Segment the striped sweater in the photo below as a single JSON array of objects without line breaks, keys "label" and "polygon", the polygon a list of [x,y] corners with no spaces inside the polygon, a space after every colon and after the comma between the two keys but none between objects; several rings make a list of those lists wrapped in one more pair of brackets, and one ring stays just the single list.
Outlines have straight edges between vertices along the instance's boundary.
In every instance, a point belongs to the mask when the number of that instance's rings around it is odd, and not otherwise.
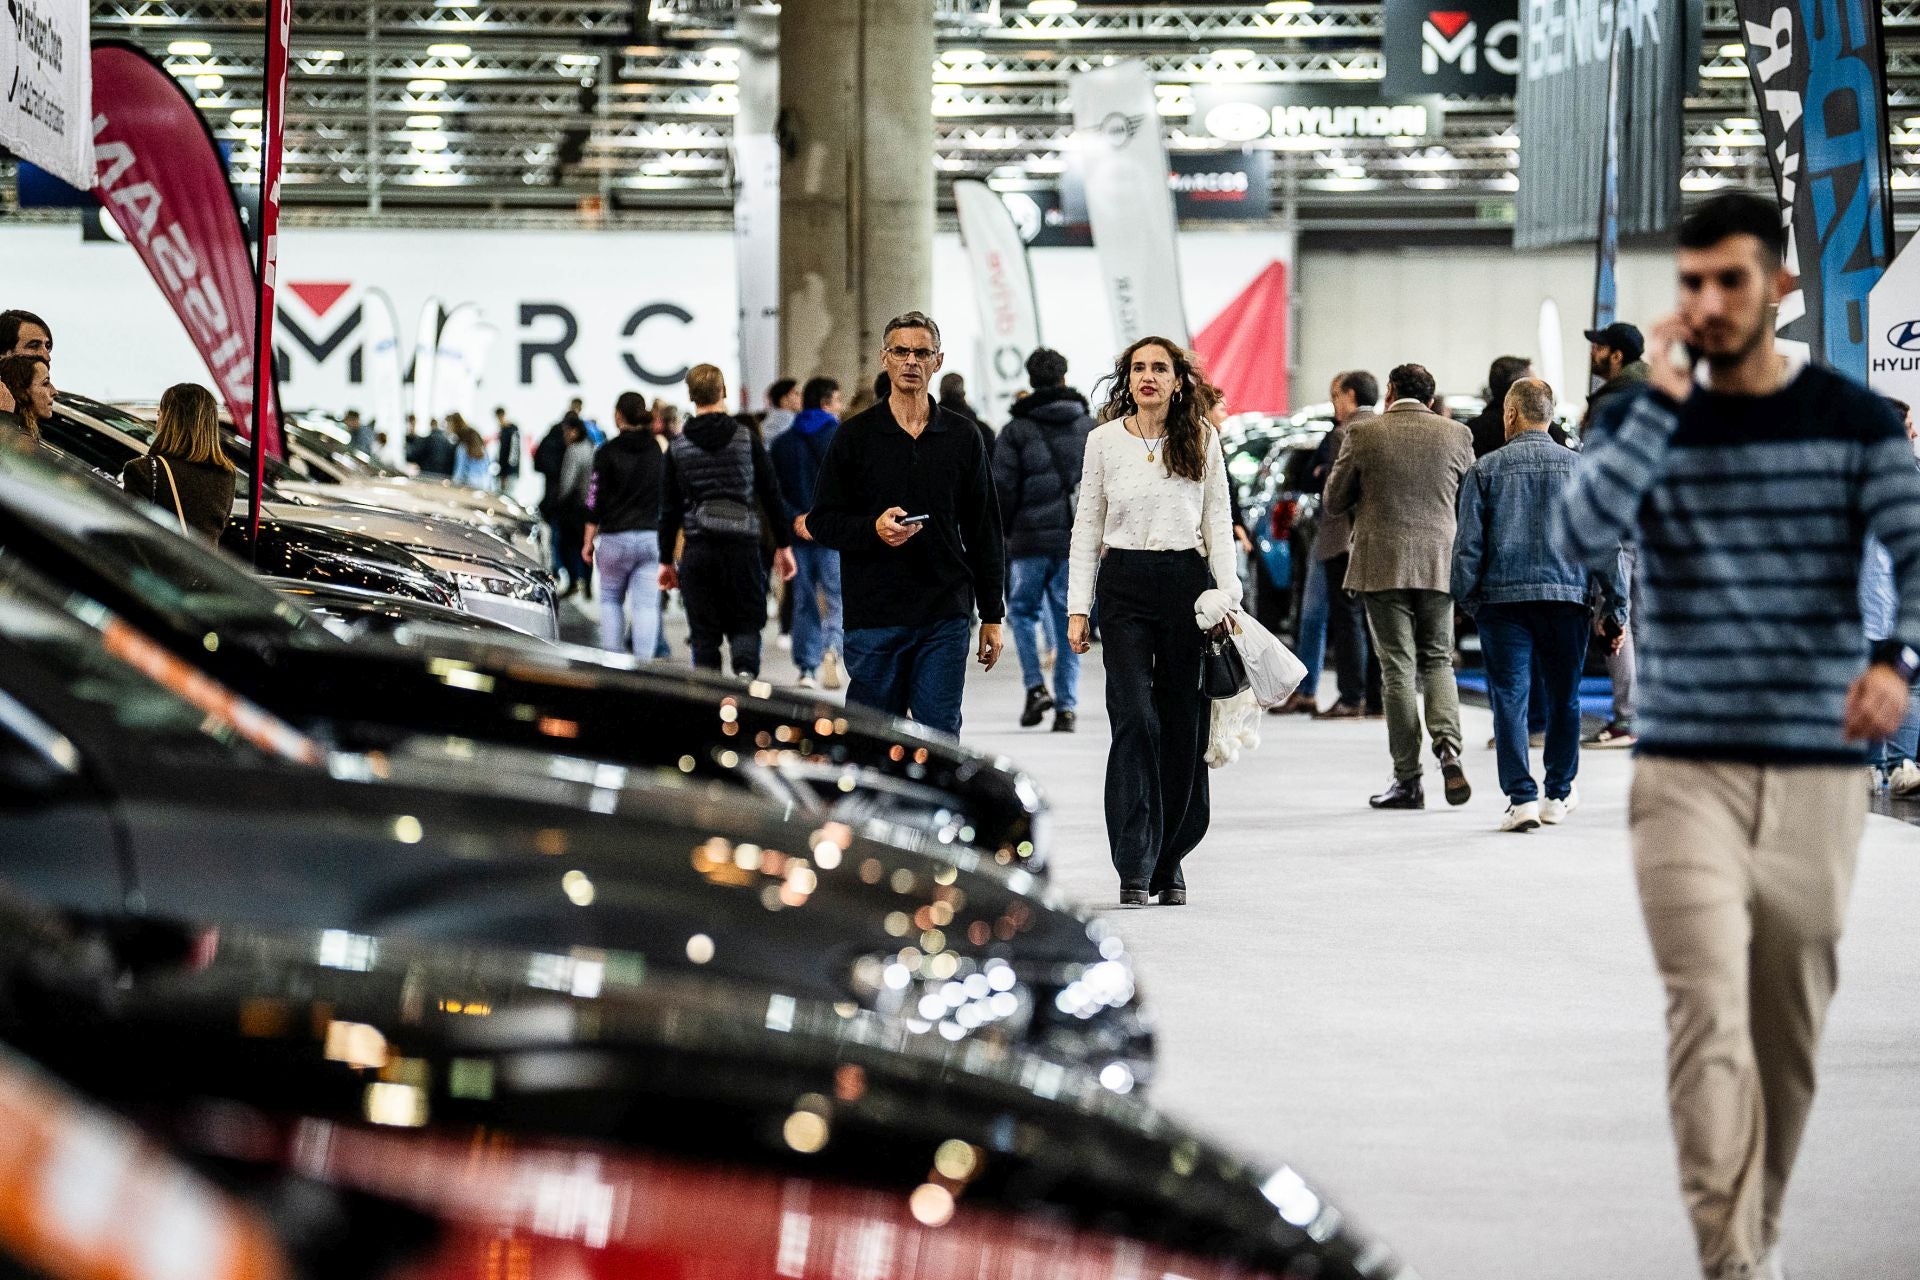
[{"label": "striped sweater", "polygon": [[1639,750],[1654,754],[1767,763],[1853,763],[1865,760],[1865,745],[1843,740],[1846,692],[1869,658],[1857,594],[1863,543],[1870,532],[1890,551],[1900,591],[1894,641],[1920,647],[1920,476],[1901,422],[1886,400],[1831,370],[1807,365],[1780,391],[1761,397],[1721,394],[1697,387],[1683,406],[1651,389],[1608,405],[1590,431],[1582,465],[1554,514],[1552,535],[1560,548],[1598,569],[1610,564],[1624,538],[1638,538],[1641,606],[1637,673]]}]

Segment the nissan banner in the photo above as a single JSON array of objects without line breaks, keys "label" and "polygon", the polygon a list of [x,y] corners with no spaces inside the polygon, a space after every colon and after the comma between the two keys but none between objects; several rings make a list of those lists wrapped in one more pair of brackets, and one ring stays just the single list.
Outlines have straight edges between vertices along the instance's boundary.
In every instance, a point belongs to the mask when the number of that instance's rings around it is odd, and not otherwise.
[{"label": "nissan banner", "polygon": [[1784,340],[1804,345],[1812,358],[1860,380],[1869,378],[1869,294],[1893,257],[1887,100],[1879,3],[1868,0],[1737,0],[1750,69],[1787,236],[1787,265],[1799,281],[1780,306],[1776,327]]},{"label": "nissan banner", "polygon": [[[92,51],[95,194],[124,236],[140,256],[198,350],[236,427],[249,430],[255,396],[256,280],[232,190],[208,126],[172,75],[145,53],[131,45],[115,41],[98,43]],[[279,405],[270,386],[265,405],[269,452],[278,449]]]},{"label": "nissan banner", "polygon": [[86,0],[7,0],[5,23],[0,25],[0,85],[5,87],[0,101],[0,146],[84,191],[93,185],[92,139],[90,129],[92,68],[88,54],[89,6]]},{"label": "nissan banner", "polygon": [[987,409],[989,421],[1005,422],[1017,392],[1026,388],[1025,359],[1040,343],[1035,289],[1024,242],[1007,206],[986,184],[973,179],[954,182],[954,198],[971,268],[985,364]]},{"label": "nissan banner", "polygon": [[1602,213],[1609,82],[1615,38],[1621,41],[1617,189],[1620,234],[1627,236],[1668,230],[1679,218],[1684,105],[1688,82],[1697,74],[1699,29],[1698,0],[1522,0],[1522,71],[1516,96],[1516,121],[1521,142],[1514,245],[1523,249],[1595,241]]},{"label": "nissan banner", "polygon": [[1162,137],[1152,74],[1143,62],[1132,60],[1073,75],[1070,87],[1074,118],[1070,152],[1082,175],[1096,251],[1107,286],[1115,343],[1123,346],[1152,333],[1185,345],[1189,342],[1178,269],[1175,212],[1168,184],[1169,164]]},{"label": "nissan banner", "polygon": [[1514,93],[1521,52],[1521,24],[1515,0],[1384,0],[1382,49],[1385,65],[1379,91],[1388,96],[1451,94],[1474,96],[1506,96]]}]

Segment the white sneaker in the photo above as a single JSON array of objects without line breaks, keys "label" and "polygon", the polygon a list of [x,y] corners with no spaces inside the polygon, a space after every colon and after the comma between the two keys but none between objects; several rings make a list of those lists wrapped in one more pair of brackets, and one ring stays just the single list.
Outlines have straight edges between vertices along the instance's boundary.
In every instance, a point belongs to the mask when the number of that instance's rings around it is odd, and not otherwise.
[{"label": "white sneaker", "polygon": [[1777,1243],[1762,1259],[1756,1272],[1756,1280],[1787,1280],[1787,1273],[1780,1247]]},{"label": "white sneaker", "polygon": [[1545,801],[1541,814],[1542,822],[1548,824],[1559,824],[1580,805],[1577,786],[1572,786],[1564,799],[1549,798]]},{"label": "white sneaker", "polygon": [[802,673],[796,681],[795,688],[810,690],[817,687],[817,681],[812,673]]},{"label": "white sneaker", "polygon": [[1538,802],[1526,802],[1518,804],[1510,804],[1504,814],[1498,830],[1504,832],[1513,832],[1522,833],[1532,831],[1540,826],[1540,808]]},{"label": "white sneaker", "polygon": [[821,679],[823,687],[830,690],[840,689],[842,682],[840,660],[836,653],[829,651],[824,655],[821,666]]},{"label": "white sneaker", "polygon": [[1903,760],[1888,774],[1888,785],[1890,793],[1895,796],[1912,796],[1920,793],[1920,765],[1911,760]]},{"label": "white sneaker", "polygon": [[777,638],[776,645],[778,649],[784,652],[791,652],[793,642],[790,634],[782,634]]}]

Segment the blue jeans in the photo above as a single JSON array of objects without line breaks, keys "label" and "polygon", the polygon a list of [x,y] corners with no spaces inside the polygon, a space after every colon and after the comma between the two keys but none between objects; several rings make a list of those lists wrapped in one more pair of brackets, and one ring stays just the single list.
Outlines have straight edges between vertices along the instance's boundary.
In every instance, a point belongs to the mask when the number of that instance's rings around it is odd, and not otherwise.
[{"label": "blue jeans", "polygon": [[1306,673],[1297,689],[1299,696],[1310,700],[1317,696],[1318,681],[1323,670],[1330,612],[1330,600],[1326,561],[1311,559],[1308,567],[1304,587],[1298,628],[1296,654],[1306,668]]},{"label": "blue jeans", "polygon": [[1476,613],[1493,712],[1499,781],[1511,804],[1535,802],[1540,794],[1529,768],[1528,710],[1535,671],[1545,687],[1545,793],[1550,800],[1568,797],[1578,768],[1580,729],[1579,684],[1590,632],[1590,615],[1585,606],[1560,602],[1485,604]]},{"label": "blue jeans", "polygon": [[792,547],[798,571],[788,588],[794,599],[792,628],[793,658],[801,674],[814,674],[827,652],[839,652],[844,646],[840,562],[839,553],[810,542],[796,541]]},{"label": "blue jeans", "polygon": [[1891,737],[1876,744],[1872,753],[1872,763],[1891,769],[1904,760],[1920,760],[1920,693],[1910,696],[1907,712],[1900,726]]},{"label": "blue jeans", "polygon": [[636,530],[598,535],[594,554],[601,579],[600,614],[600,646],[608,651],[629,652],[641,660],[652,660],[660,629],[658,582],[660,555],[657,531]]},{"label": "blue jeans", "polygon": [[1076,708],[1080,660],[1067,643],[1068,558],[1064,557],[1032,556],[1012,559],[1007,616],[1026,689],[1045,686],[1037,635],[1043,626],[1055,656],[1053,699],[1056,710],[1071,711]]},{"label": "blue jeans", "polygon": [[847,702],[874,708],[896,716],[910,716],[922,726],[955,735],[959,732],[966,665],[970,650],[971,619],[963,617],[943,619],[914,626],[851,629],[846,632],[844,656],[849,677]]}]

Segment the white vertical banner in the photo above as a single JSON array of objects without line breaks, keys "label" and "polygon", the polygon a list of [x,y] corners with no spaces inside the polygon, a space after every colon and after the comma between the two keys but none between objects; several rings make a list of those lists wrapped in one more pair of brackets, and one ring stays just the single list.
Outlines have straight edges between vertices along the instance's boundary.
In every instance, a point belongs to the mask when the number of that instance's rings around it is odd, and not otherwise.
[{"label": "white vertical banner", "polygon": [[0,28],[0,147],[46,170],[78,189],[89,190],[96,184],[92,122],[92,64],[89,39],[89,5],[87,0],[7,0],[5,17]]},{"label": "white vertical banner", "polygon": [[457,306],[447,315],[434,351],[431,390],[432,415],[445,423],[449,413],[459,412],[471,427],[481,425],[476,416],[478,388],[485,361],[497,332],[487,323],[479,306],[468,302]]},{"label": "white vertical banner", "polygon": [[955,203],[971,269],[984,365],[986,406],[990,422],[1001,423],[1007,419],[1016,393],[1026,387],[1025,359],[1040,343],[1036,293],[1025,244],[1005,202],[983,182],[967,179],[953,183]]},{"label": "white vertical banner", "polygon": [[1563,327],[1557,303],[1553,298],[1542,299],[1539,310],[1537,328],[1538,362],[1536,366],[1539,375],[1553,390],[1556,400],[1566,400],[1571,393],[1565,382],[1565,361]]},{"label": "white vertical banner", "polygon": [[1070,151],[1083,172],[1089,220],[1102,273],[1106,281],[1116,341],[1123,346],[1152,333],[1189,346],[1190,339],[1183,307],[1176,247],[1177,225],[1152,74],[1144,62],[1130,60],[1074,75],[1070,81],[1074,124]]},{"label": "white vertical banner", "polygon": [[738,299],[742,409],[756,409],[766,388],[783,375],[780,368],[780,304],[779,281],[780,183],[781,159],[778,141],[773,134],[753,133],[734,137],[735,201],[734,230]]},{"label": "white vertical banner", "polygon": [[436,353],[445,312],[438,297],[429,297],[423,305],[417,324],[412,365],[413,389],[413,413],[418,431],[426,431],[435,416],[433,386],[436,370]]},{"label": "white vertical banner", "polygon": [[397,316],[391,300],[382,289],[368,289],[363,297],[363,323],[366,327],[364,373],[371,400],[372,420],[377,432],[387,435],[386,460],[396,465],[403,460],[405,429],[404,422],[403,377]]},{"label": "white vertical banner", "polygon": [[1867,331],[1868,382],[1875,391],[1911,406],[1920,406],[1920,242],[1910,240],[1869,292]]}]

